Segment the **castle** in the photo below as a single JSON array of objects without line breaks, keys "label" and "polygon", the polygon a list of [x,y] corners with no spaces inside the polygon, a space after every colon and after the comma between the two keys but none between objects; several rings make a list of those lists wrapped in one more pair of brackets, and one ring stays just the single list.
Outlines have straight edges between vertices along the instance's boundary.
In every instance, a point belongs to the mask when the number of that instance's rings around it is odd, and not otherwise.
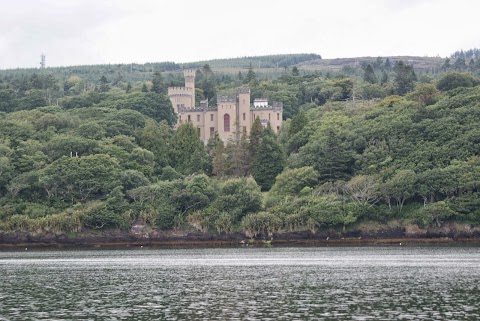
[{"label": "castle", "polygon": [[224,142],[231,140],[238,140],[242,133],[249,134],[252,124],[257,117],[265,128],[269,123],[274,132],[278,134],[282,122],[283,104],[275,102],[269,105],[267,99],[262,98],[256,99],[251,103],[250,88],[238,88],[236,96],[217,96],[217,106],[210,107],[207,100],[201,100],[198,107],[195,103],[195,80],[196,70],[189,69],[184,71],[185,87],[168,87],[168,95],[178,119],[177,126],[184,122],[190,122],[197,128],[199,136],[203,142],[206,142],[217,133]]}]

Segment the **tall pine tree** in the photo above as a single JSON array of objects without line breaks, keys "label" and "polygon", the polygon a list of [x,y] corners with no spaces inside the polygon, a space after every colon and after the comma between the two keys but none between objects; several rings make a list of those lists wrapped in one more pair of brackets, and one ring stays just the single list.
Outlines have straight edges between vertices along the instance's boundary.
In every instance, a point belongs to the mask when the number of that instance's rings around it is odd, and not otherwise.
[{"label": "tall pine tree", "polygon": [[253,161],[252,174],[258,185],[265,191],[270,189],[275,182],[276,176],[282,172],[285,165],[285,156],[283,150],[278,142],[277,143],[276,137],[271,128],[269,124],[265,130],[257,151],[256,156]]}]

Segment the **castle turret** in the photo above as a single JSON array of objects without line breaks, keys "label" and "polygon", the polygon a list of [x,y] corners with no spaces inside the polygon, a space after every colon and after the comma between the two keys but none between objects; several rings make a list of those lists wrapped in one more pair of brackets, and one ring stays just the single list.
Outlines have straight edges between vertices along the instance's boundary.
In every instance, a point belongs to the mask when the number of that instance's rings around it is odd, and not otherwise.
[{"label": "castle turret", "polygon": [[244,132],[249,135],[250,129],[252,123],[250,109],[250,88],[238,88],[238,114],[237,118],[239,123],[240,136]]},{"label": "castle turret", "polygon": [[195,107],[195,82],[196,70],[194,69],[186,69],[184,70],[185,86],[187,88],[191,88],[192,93],[193,91],[192,102],[191,107]]}]

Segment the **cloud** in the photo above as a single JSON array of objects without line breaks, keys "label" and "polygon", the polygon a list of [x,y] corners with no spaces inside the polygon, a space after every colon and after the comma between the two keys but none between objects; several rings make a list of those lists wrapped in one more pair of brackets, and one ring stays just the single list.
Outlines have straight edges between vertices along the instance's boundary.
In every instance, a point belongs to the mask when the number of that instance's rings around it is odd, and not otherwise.
[{"label": "cloud", "polygon": [[25,67],[37,66],[42,52],[46,53],[48,66],[106,63],[119,63],[159,61],[173,61],[180,62],[251,55],[304,52],[320,54],[326,58],[364,56],[409,55],[446,55],[461,48],[480,47],[476,23],[477,2],[473,0],[457,0],[455,5],[445,0],[358,0],[320,1],[298,0],[291,2],[245,0],[240,4],[216,0],[167,2],[151,0],[26,0],[19,2],[8,2],[3,8],[5,12],[0,23],[0,68]]}]

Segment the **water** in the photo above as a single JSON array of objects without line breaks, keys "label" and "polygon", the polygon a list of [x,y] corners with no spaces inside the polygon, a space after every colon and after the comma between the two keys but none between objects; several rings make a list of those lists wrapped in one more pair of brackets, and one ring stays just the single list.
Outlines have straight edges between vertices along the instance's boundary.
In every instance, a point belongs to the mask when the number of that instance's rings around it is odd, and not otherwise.
[{"label": "water", "polygon": [[0,252],[0,320],[414,320],[480,320],[480,247],[394,247],[277,248],[193,249],[163,249]]}]

